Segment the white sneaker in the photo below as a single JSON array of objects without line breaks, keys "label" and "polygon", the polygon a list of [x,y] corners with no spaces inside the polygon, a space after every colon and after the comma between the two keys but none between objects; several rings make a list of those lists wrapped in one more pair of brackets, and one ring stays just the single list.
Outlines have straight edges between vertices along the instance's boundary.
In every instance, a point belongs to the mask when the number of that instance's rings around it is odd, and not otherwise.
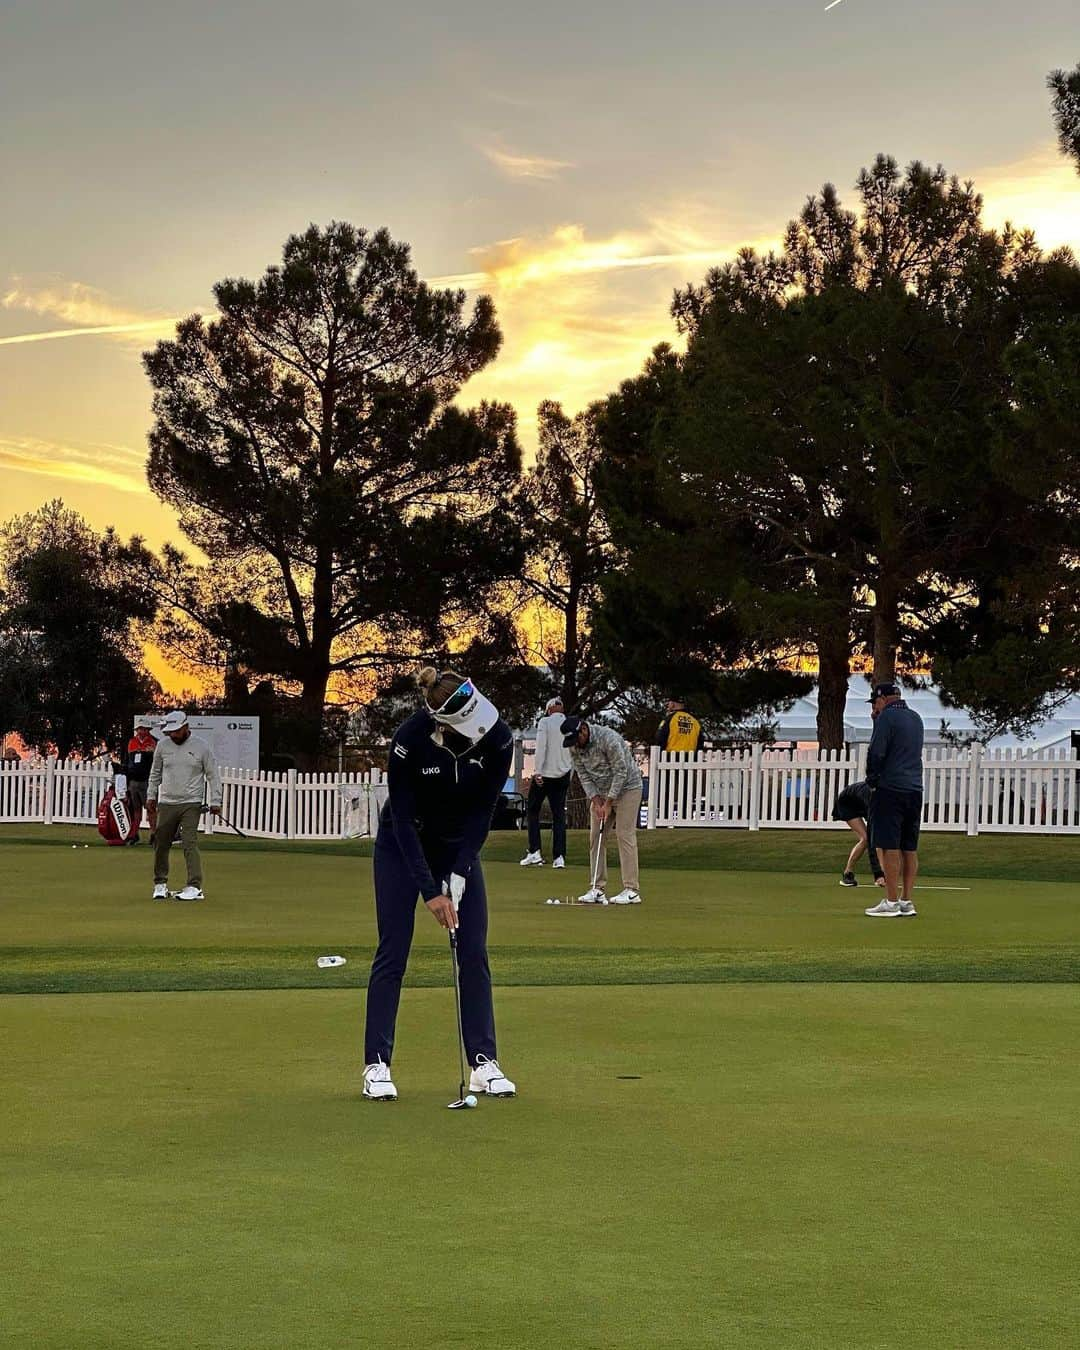
[{"label": "white sneaker", "polygon": [[912,917],[917,915],[917,910],[913,902],[908,899],[902,899],[899,901],[901,917]]},{"label": "white sneaker", "polygon": [[552,865],[554,870],[561,870],[565,868],[565,858],[560,856],[555,858]]},{"label": "white sneaker", "polygon": [[471,1093],[483,1093],[497,1097],[510,1097],[516,1095],[516,1085],[505,1076],[497,1061],[478,1054],[477,1063],[470,1076],[469,1089]]},{"label": "white sneaker", "polygon": [[155,883],[152,895],[153,900],[166,900],[168,897],[168,888],[166,883]]},{"label": "white sneaker", "polygon": [[181,901],[196,901],[205,899],[203,891],[199,888],[193,885],[188,885],[181,890],[175,893],[174,898]]},{"label": "white sneaker", "polygon": [[606,895],[603,889],[599,887],[590,888],[590,889],[578,897],[578,903],[585,904],[607,904],[608,902]]},{"label": "white sneaker", "polygon": [[395,1101],[398,1095],[391,1078],[390,1067],[380,1060],[365,1066],[363,1073],[363,1097],[371,1100],[382,1101]]},{"label": "white sneaker", "polygon": [[640,893],[630,888],[623,888],[625,889],[610,899],[611,903],[617,905],[624,905],[641,904],[641,899]]},{"label": "white sneaker", "polygon": [[900,901],[890,901],[884,897],[877,905],[864,911],[867,916],[874,917],[900,917],[902,912]]},{"label": "white sneaker", "polygon": [[523,867],[538,866],[543,866],[543,859],[540,852],[530,852],[521,860],[519,865]]}]

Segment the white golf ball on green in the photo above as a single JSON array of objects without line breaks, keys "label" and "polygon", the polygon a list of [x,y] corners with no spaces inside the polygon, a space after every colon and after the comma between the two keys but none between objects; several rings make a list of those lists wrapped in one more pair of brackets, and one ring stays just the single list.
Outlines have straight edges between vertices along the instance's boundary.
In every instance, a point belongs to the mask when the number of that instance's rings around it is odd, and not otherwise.
[{"label": "white golf ball on green", "polygon": [[477,1105],[477,1100],[476,1096],[472,1094],[467,1094],[464,1099],[465,1105],[470,1108],[475,1108]]}]

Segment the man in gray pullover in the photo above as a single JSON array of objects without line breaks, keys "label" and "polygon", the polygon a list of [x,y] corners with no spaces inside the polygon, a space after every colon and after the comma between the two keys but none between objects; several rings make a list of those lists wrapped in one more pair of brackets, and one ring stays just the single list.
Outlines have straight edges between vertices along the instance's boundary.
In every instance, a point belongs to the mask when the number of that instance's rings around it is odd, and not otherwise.
[{"label": "man in gray pullover", "polygon": [[632,752],[623,737],[611,728],[590,724],[578,717],[568,717],[562,722],[563,743],[570,751],[572,763],[591,805],[590,864],[593,874],[589,890],[579,898],[583,903],[605,903],[607,876],[606,848],[601,841],[612,821],[618,844],[623,890],[611,899],[614,904],[641,904],[636,835],[642,797],[642,776]]},{"label": "man in gray pullover", "polygon": [[176,835],[180,835],[187,871],[187,886],[175,894],[176,900],[203,900],[201,859],[197,842],[197,833],[205,796],[208,792],[210,814],[219,815],[222,797],[221,779],[213,753],[208,743],[193,735],[185,713],[179,710],[168,714],[161,724],[162,736],[155,750],[148,783],[147,808],[151,830],[155,835],[153,900],[167,900],[170,850]]}]

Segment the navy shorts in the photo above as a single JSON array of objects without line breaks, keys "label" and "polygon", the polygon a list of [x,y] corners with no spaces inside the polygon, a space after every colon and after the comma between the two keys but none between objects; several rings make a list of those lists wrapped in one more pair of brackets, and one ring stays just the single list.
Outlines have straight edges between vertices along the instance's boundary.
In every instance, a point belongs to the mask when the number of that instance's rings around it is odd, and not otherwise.
[{"label": "navy shorts", "polygon": [[901,850],[907,852],[917,852],[922,816],[923,795],[921,791],[905,791],[887,788],[877,788],[874,793],[870,805],[869,826],[875,848],[879,850]]}]

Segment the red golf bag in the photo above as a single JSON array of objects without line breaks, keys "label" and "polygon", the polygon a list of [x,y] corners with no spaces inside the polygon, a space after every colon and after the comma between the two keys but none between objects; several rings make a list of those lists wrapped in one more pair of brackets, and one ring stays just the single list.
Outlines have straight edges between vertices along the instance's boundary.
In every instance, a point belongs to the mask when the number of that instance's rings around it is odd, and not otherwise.
[{"label": "red golf bag", "polygon": [[114,787],[110,785],[98,806],[97,817],[98,831],[109,846],[123,846],[138,833],[138,823],[132,819],[125,800],[117,794]]}]

